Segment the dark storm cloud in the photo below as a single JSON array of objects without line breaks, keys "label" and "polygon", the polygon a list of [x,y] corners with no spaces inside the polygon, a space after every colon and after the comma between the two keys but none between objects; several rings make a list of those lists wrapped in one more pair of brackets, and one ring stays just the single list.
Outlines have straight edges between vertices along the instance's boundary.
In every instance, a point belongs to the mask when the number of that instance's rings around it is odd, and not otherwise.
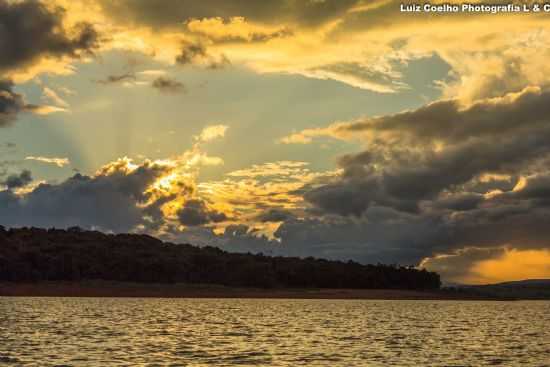
[{"label": "dark storm cloud", "polygon": [[549,195],[541,192],[524,198],[520,192],[484,199],[477,197],[458,207],[450,207],[448,198],[432,200],[426,209],[417,213],[408,213],[382,206],[370,206],[361,217],[341,217],[337,219],[327,217],[311,218],[305,221],[289,221],[284,223],[276,233],[287,250],[310,255],[323,248],[322,254],[356,259],[367,262],[395,262],[403,264],[418,264],[423,258],[439,254],[448,254],[466,247],[476,246],[486,248],[507,245],[513,248],[524,249],[550,248],[550,234],[547,223],[550,213]]},{"label": "dark storm cloud", "polygon": [[[185,242],[201,243],[219,246],[229,251],[252,252],[262,252],[267,254],[305,257],[309,256],[345,260],[351,259],[365,263],[397,263],[405,265],[418,265],[423,259],[438,254],[452,254],[465,248],[476,247],[490,250],[482,252],[489,258],[500,254],[503,245],[520,249],[534,249],[549,248],[550,232],[547,227],[547,221],[550,216],[550,205],[543,206],[532,196],[527,199],[514,194],[509,197],[494,197],[479,202],[477,206],[471,203],[456,210],[450,207],[448,198],[442,198],[442,204],[436,198],[425,211],[414,213],[409,213],[383,206],[371,206],[359,217],[328,215],[285,220],[275,233],[275,237],[281,242],[276,242],[255,234],[253,229],[245,225],[229,226],[222,237],[210,232],[198,231],[178,233],[175,237]],[[459,260],[465,264],[472,262],[465,258]]]},{"label": "dark storm cloud", "polygon": [[478,139],[446,149],[439,153],[418,158],[417,165],[412,162],[406,166],[398,166],[387,170],[382,176],[385,192],[398,199],[411,199],[415,200],[430,198],[446,189],[452,189],[471,180],[477,175],[488,172],[515,172],[522,169],[530,162],[549,153],[550,128],[546,127],[511,136],[507,136],[491,140],[496,144],[489,144],[483,139]]},{"label": "dark storm cloud", "polygon": [[64,9],[57,7],[52,9],[37,1],[32,0],[20,1],[12,1],[0,0],[0,47],[2,51],[0,55],[0,71],[6,71],[27,66],[44,56],[59,57],[65,56],[76,57],[83,52],[91,52],[98,44],[98,35],[94,28],[88,23],[80,23],[75,30],[77,35],[71,38],[63,28],[62,21],[64,14]]},{"label": "dark storm cloud", "polygon": [[299,24],[303,26],[314,26],[334,19],[343,14],[359,2],[358,0],[328,0],[322,1],[310,0],[298,1],[276,0],[255,1],[239,0],[214,0],[206,1],[184,0],[123,0],[117,1],[101,0],[102,5],[107,13],[121,21],[130,23],[141,24],[153,27],[177,27],[187,20],[195,18],[199,19],[214,17],[228,18],[233,17],[243,17],[250,21],[274,24],[290,22]]},{"label": "dark storm cloud", "polygon": [[26,102],[23,96],[13,90],[14,86],[13,82],[9,80],[4,80],[0,79],[0,128],[8,126],[16,120],[20,112],[39,112],[44,106],[26,103]]},{"label": "dark storm cloud", "polygon": [[16,120],[18,113],[27,109],[27,105],[24,100],[23,96],[13,91],[14,84],[10,81],[0,79],[0,127],[6,126]]},{"label": "dark storm cloud", "polygon": [[[176,199],[177,195],[173,194],[156,199],[155,201],[143,208],[143,212],[145,220],[143,224],[144,226],[145,232],[154,230],[158,230],[162,225],[166,224],[163,212],[162,211],[162,205],[166,204],[175,199]],[[184,190],[186,189],[182,188]]]},{"label": "dark storm cloud", "polygon": [[28,170],[23,170],[21,173],[17,174],[10,175],[2,182],[1,183],[6,186],[8,190],[10,190],[23,187],[32,182],[32,175],[30,171]]},{"label": "dark storm cloud", "polygon": [[97,228],[107,231],[130,231],[137,225],[143,223],[143,217],[154,212],[150,207],[144,205],[150,197],[142,192],[163,172],[164,168],[151,163],[146,163],[129,173],[115,167],[110,171],[92,177],[78,174],[58,184],[40,184],[33,190],[20,196],[14,194],[9,190],[0,192],[0,222],[8,226],[68,227],[75,225],[85,228]]},{"label": "dark storm cloud", "polygon": [[[383,205],[407,211],[416,211],[420,200],[432,200],[445,190],[453,192],[464,185],[471,185],[478,176],[487,173],[495,173],[515,175],[550,153],[550,92],[541,92],[536,89],[528,89],[520,94],[477,103],[467,108],[459,108],[455,101],[437,102],[413,111],[400,114],[380,117],[372,120],[342,126],[337,129],[362,134],[368,131],[369,149],[354,155],[346,155],[337,162],[344,171],[340,180],[307,192],[304,197],[315,206],[327,211],[343,215],[359,215],[371,205]],[[442,147],[431,144],[435,141],[441,141]]]},{"label": "dark storm cloud", "polygon": [[152,87],[158,90],[163,93],[172,94],[185,92],[184,84],[174,79],[169,78],[161,76],[152,81]]},{"label": "dark storm cloud", "polygon": [[466,192],[481,194],[497,190],[504,191],[511,191],[517,183],[520,178],[516,175],[509,175],[511,176],[495,177],[490,177],[482,179],[478,178],[470,181],[462,186],[462,190]]},{"label": "dark storm cloud", "polygon": [[257,218],[259,221],[264,222],[281,222],[289,219],[295,217],[289,211],[282,209],[278,209],[274,208],[276,209],[270,209],[260,214]]},{"label": "dark storm cloud", "polygon": [[304,198],[316,207],[330,213],[338,214],[343,216],[350,215],[360,216],[368,207],[378,202],[385,204],[385,197],[378,179],[376,178],[366,178],[360,181],[356,180],[350,181],[346,180],[322,186],[309,191],[304,194]]},{"label": "dark storm cloud", "polygon": [[[424,258],[439,254],[452,254],[465,248],[479,247],[483,256],[496,256],[501,252],[484,250],[501,248],[505,245],[519,249],[550,249],[550,231],[546,223],[550,215],[550,173],[547,168],[550,157],[550,92],[529,88],[520,93],[463,106],[454,101],[439,101],[416,110],[338,126],[336,133],[356,134],[365,137],[367,149],[359,153],[346,155],[337,160],[343,174],[329,183],[308,189],[303,193],[304,199],[313,206],[309,219],[285,221],[276,233],[283,247],[292,253],[301,254],[321,253],[325,256],[346,257],[368,262],[379,261],[417,264]],[[456,261],[471,262],[466,254]]]},{"label": "dark storm cloud", "polygon": [[192,199],[186,201],[183,207],[177,212],[178,218],[181,224],[189,226],[198,226],[213,223],[224,222],[228,218],[224,213],[208,208],[206,204],[203,200],[196,199]]},{"label": "dark storm cloud", "polygon": [[483,195],[475,193],[467,193],[461,193],[444,197],[436,201],[435,204],[438,209],[446,209],[454,211],[463,211],[472,210],[478,207],[479,204],[483,202],[484,198]]},{"label": "dark storm cloud", "polygon": [[[32,0],[20,1],[12,1],[0,0],[0,78],[2,74],[24,69],[45,57],[78,57],[83,53],[91,53],[98,46],[99,40],[98,34],[92,25],[85,23],[78,24],[70,32],[75,36],[69,36],[62,23],[65,12],[61,7],[47,7],[41,2]],[[13,82],[0,79],[0,128],[12,122],[16,119],[19,112],[26,111],[38,111],[42,106],[26,104],[23,97],[13,91]]]},{"label": "dark storm cloud", "polygon": [[398,263],[406,265],[417,264],[421,259],[430,254],[434,244],[446,241],[447,237],[441,219],[435,216],[420,216],[408,214],[384,207],[371,207],[364,216],[356,220],[346,217],[334,217],[312,218],[284,222],[274,234],[281,239],[281,247],[288,254],[295,256],[318,256],[328,258],[346,260],[352,259],[367,263]]},{"label": "dark storm cloud", "polygon": [[483,100],[466,107],[462,106],[459,100],[444,100],[431,103],[418,109],[397,114],[368,119],[341,126],[337,131],[360,134],[360,133],[385,136],[389,140],[402,140],[408,137],[418,140],[430,141],[437,140],[453,143],[470,138],[490,137],[497,135],[509,134],[539,127],[544,127],[550,119],[550,90],[542,91],[538,88],[532,87],[515,94],[510,94],[505,97]]},{"label": "dark storm cloud", "polygon": [[509,193],[508,195],[514,198],[527,199],[532,200],[532,204],[539,206],[540,205],[545,206],[550,205],[550,175],[546,174],[547,175],[538,175],[530,178],[526,180],[525,186],[523,189]]}]

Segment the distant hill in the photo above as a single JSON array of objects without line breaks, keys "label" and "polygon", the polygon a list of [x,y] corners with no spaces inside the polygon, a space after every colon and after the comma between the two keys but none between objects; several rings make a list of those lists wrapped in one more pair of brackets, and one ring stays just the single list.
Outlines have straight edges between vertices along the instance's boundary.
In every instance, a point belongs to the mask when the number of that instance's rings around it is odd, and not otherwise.
[{"label": "distant hill", "polygon": [[17,282],[98,280],[145,283],[169,283],[216,284],[228,286],[273,288],[282,287],[430,290],[440,288],[440,276],[436,273],[413,268],[388,265],[363,265],[352,261],[346,262],[309,258],[272,257],[261,255],[229,253],[214,247],[198,247],[186,244],[175,244],[164,242],[150,236],[133,234],[106,234],[95,231],[84,231],[75,227],[67,230],[30,228],[12,229],[6,230],[0,226],[0,281]]},{"label": "distant hill", "polygon": [[526,280],[505,282],[485,285],[454,285],[453,287],[449,287],[446,289],[453,289],[460,292],[461,291],[487,297],[502,298],[533,299],[550,299],[550,279],[528,279]]},{"label": "distant hill", "polygon": [[513,281],[503,282],[494,284],[486,285],[487,286],[498,287],[521,288],[529,288],[546,287],[550,287],[550,279],[526,279],[528,280]]}]

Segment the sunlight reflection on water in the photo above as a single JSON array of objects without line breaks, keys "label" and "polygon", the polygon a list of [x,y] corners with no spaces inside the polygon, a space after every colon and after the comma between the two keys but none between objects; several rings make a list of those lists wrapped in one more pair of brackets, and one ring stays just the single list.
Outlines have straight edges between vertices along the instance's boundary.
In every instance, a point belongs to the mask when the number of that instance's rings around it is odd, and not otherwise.
[{"label": "sunlight reflection on water", "polygon": [[332,300],[163,299],[71,298],[0,298],[0,365],[121,366],[125,365],[176,366],[263,366],[480,366],[484,365],[523,366],[550,366],[550,302],[366,301]]}]

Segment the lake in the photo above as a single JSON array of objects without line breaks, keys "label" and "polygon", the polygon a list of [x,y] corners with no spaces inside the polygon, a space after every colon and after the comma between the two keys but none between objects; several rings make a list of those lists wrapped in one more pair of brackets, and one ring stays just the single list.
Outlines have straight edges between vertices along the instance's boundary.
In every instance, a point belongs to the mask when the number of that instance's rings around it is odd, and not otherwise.
[{"label": "lake", "polygon": [[494,302],[462,301],[403,301],[339,300],[199,299],[79,298],[7,298],[0,298],[0,365],[29,366],[209,366],[486,366],[550,366],[550,302],[542,301]]}]

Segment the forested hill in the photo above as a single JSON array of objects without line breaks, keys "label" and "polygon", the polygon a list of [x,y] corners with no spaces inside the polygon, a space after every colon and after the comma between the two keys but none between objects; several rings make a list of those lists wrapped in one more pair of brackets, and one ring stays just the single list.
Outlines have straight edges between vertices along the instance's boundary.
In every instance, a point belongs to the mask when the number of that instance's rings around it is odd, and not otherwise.
[{"label": "forested hill", "polygon": [[83,231],[77,228],[67,230],[27,228],[5,230],[0,225],[0,281],[22,282],[37,281],[73,281],[99,279],[103,280],[151,283],[195,283],[245,287],[290,287],[408,289],[436,289],[440,287],[440,279],[437,273],[406,267],[383,265],[364,265],[354,262],[344,262],[310,258],[270,257],[262,255],[229,253],[214,247],[196,247],[191,245],[166,243],[147,235],[125,234],[106,234],[95,231]]}]

